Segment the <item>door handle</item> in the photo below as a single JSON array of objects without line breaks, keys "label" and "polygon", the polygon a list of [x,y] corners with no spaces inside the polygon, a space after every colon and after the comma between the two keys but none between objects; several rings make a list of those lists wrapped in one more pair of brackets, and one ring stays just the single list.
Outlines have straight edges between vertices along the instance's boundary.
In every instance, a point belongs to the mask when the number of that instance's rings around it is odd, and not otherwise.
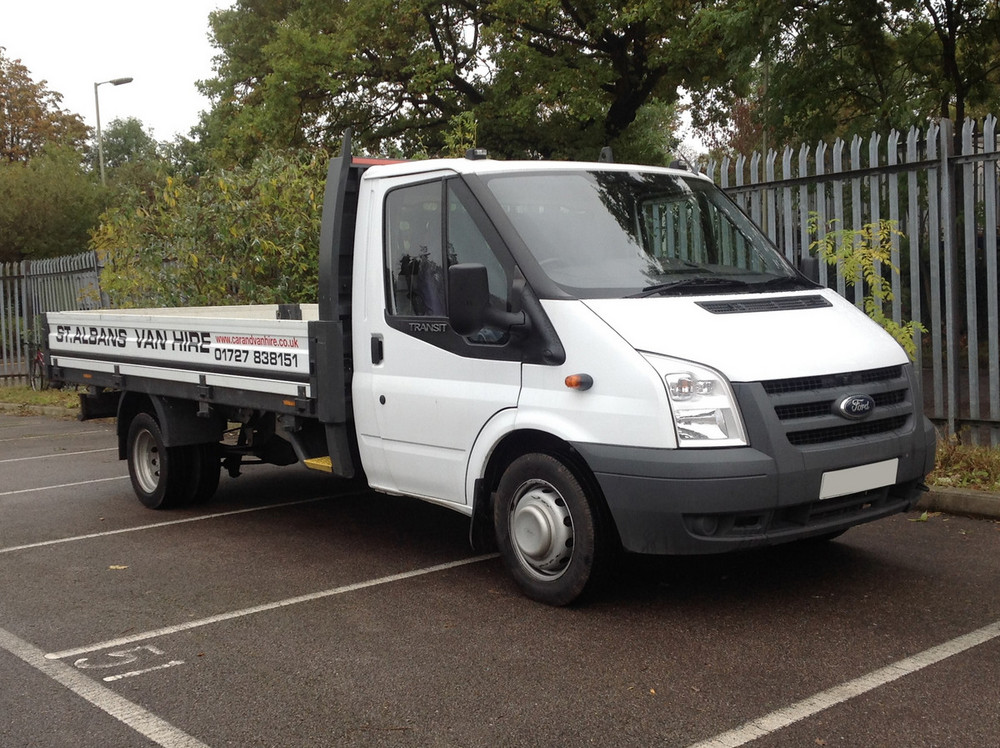
[{"label": "door handle", "polygon": [[383,360],[384,356],[383,339],[381,335],[373,335],[371,339],[371,360],[373,364],[380,364]]}]

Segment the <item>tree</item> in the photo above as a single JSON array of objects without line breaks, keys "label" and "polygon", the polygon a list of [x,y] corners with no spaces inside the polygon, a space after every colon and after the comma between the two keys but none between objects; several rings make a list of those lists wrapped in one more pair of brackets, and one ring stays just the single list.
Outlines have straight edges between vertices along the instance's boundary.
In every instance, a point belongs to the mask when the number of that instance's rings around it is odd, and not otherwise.
[{"label": "tree", "polygon": [[672,105],[677,99],[679,86],[723,85],[744,66],[722,46],[726,3],[677,0],[670,2],[590,0],[449,0],[441,4],[422,0],[244,0],[211,15],[212,34],[220,51],[217,77],[201,85],[215,104],[202,123],[214,149],[232,160],[263,147],[334,146],[345,127],[353,126],[360,146],[376,152],[439,152],[462,114],[473,112],[481,145],[500,156],[595,157],[601,146],[653,142],[628,132],[645,106]]},{"label": "tree", "polygon": [[[1000,5],[994,0],[920,0],[919,5],[914,1],[903,6],[914,17],[914,26],[918,29],[926,25],[932,29],[938,45],[928,45],[932,50],[936,48],[936,59],[924,58],[923,45],[914,45],[911,52],[914,68],[927,70],[919,63],[924,62],[933,72],[936,67],[938,74],[927,78],[938,82],[931,90],[938,94],[940,116],[961,122],[965,119],[967,105],[987,105],[979,112],[984,113],[990,108],[1000,104]],[[918,42],[927,39],[926,35],[920,35]]]},{"label": "tree", "polygon": [[42,258],[84,251],[88,245],[90,231],[102,209],[105,192],[89,173],[82,168],[79,152],[66,146],[49,145],[27,162],[0,160],[0,261],[7,262]]},{"label": "tree", "polygon": [[[994,0],[844,0],[784,2],[773,0],[754,2],[733,0],[733,18],[743,17],[740,26],[761,29],[753,70],[752,96],[742,104],[753,116],[753,122],[743,122],[745,132],[759,131],[758,149],[838,137],[845,138],[895,128],[902,131],[936,117],[947,117],[961,123],[970,109],[981,115],[1000,105],[1000,5]],[[701,124],[723,131],[727,113],[740,104],[740,99],[713,89],[708,104],[697,112]]]},{"label": "tree", "polygon": [[[546,157],[594,157],[602,145],[619,145],[643,108],[651,104],[672,106],[678,101],[680,89],[720,86],[739,78],[738,49],[725,43],[728,14],[724,2],[671,2],[579,0],[573,3],[556,0],[496,0],[482,4],[495,68],[492,94],[483,108],[482,122],[494,132],[494,141],[514,143],[520,153],[538,153]],[[635,154],[645,160],[652,154]]]},{"label": "tree", "polygon": [[[128,190],[133,185],[141,190],[157,180],[174,151],[166,145],[157,143],[145,129],[141,121],[132,117],[122,119],[115,119],[103,131],[103,150],[108,184],[112,191]],[[98,173],[98,150],[95,144],[88,154],[87,161],[93,173]]]},{"label": "tree", "polygon": [[114,119],[102,132],[105,167],[112,170],[125,165],[145,161],[158,159],[158,145],[152,136],[145,130],[141,121],[133,117],[123,119]]},{"label": "tree", "polygon": [[62,95],[47,89],[44,81],[34,82],[31,78],[29,70],[18,60],[12,60],[5,55],[5,48],[0,47],[0,160],[8,162],[24,162],[39,153],[46,144],[58,144],[81,148],[90,132],[80,117],[61,108]]}]

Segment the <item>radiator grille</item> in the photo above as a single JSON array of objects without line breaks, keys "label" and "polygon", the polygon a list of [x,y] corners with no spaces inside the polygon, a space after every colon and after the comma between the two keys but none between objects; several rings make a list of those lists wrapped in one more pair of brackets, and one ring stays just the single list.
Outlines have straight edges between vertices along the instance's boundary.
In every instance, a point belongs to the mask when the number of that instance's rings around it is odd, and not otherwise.
[{"label": "radiator grille", "polygon": [[[835,400],[822,400],[813,402],[788,405],[780,405],[775,407],[775,411],[780,420],[799,418],[819,417],[834,412]],[[905,400],[907,391],[904,389],[873,395],[876,407],[899,404]]]},{"label": "radiator grille", "polygon": [[[804,377],[765,381],[761,383],[789,442],[796,446],[815,445],[867,437],[906,428],[914,412],[909,381],[901,365],[874,369],[812,377]],[[867,394],[874,400],[874,410],[870,417],[861,421],[849,421],[837,412],[836,405],[842,397],[853,394]]]},{"label": "radiator grille", "polygon": [[805,377],[775,380],[763,382],[763,386],[768,394],[776,394],[843,387],[898,380],[902,378],[902,366],[893,366],[869,370],[812,377]]},{"label": "radiator grille", "polygon": [[885,433],[901,428],[908,422],[908,416],[895,416],[887,419],[869,420],[864,422],[824,428],[790,432],[786,435],[791,443],[796,446],[825,443],[847,439]]}]

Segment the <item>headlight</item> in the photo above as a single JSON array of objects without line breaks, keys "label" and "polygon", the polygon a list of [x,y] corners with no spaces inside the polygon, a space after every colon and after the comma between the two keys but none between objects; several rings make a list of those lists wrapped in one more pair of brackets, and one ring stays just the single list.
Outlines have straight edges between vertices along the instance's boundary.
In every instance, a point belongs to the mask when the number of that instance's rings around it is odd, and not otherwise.
[{"label": "headlight", "polygon": [[669,398],[679,447],[747,446],[745,431],[731,386],[719,372],[704,366],[677,359],[647,355],[648,359],[662,376]]}]

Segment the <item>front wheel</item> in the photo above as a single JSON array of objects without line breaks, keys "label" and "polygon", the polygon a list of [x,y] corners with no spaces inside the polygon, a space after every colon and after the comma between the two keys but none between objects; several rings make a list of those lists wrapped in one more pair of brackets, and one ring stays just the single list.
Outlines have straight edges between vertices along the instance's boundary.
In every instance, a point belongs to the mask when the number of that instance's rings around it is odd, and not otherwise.
[{"label": "front wheel", "polygon": [[567,605],[595,587],[602,581],[612,561],[608,527],[600,511],[599,498],[588,493],[576,472],[560,459],[548,454],[527,454],[513,461],[501,478],[494,499],[494,525],[499,548],[506,564],[520,588],[530,598],[552,605]]}]

